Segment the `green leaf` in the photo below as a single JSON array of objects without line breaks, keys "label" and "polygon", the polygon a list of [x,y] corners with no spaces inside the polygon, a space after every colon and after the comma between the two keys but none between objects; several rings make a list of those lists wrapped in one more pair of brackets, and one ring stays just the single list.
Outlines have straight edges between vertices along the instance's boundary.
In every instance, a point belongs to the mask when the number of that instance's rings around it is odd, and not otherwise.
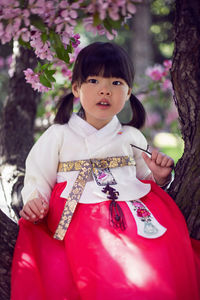
[{"label": "green leaf", "polygon": [[67,47],[67,51],[68,53],[72,53],[73,51],[72,43],[70,42],[69,46],[68,44]]},{"label": "green leaf", "polygon": [[31,24],[35,26],[35,27],[43,32],[46,32],[46,26],[42,19],[42,17],[41,19],[38,15],[34,15],[34,14],[30,16],[30,20]]},{"label": "green leaf", "polygon": [[47,63],[41,66],[41,70],[43,70],[48,69],[49,65],[49,63]]},{"label": "green leaf", "polygon": [[56,47],[55,49],[57,57],[62,60],[63,60],[62,48],[60,47]]},{"label": "green leaf", "polygon": [[48,70],[48,73],[52,75],[54,75],[56,71],[57,70]]},{"label": "green leaf", "polygon": [[68,53],[67,50],[64,49],[63,57],[63,61],[68,64],[70,62],[70,58]]},{"label": "green leaf", "polygon": [[56,32],[52,30],[51,29],[49,34],[50,40],[52,47],[54,47],[54,48],[63,46],[63,44],[58,34],[54,33]]},{"label": "green leaf", "polygon": [[[56,82],[55,78],[52,76],[55,72],[54,73],[55,70],[46,70],[44,71],[47,78],[50,82]],[[53,71],[53,73],[51,72]]]},{"label": "green leaf", "polygon": [[107,18],[103,21],[104,28],[105,27],[110,33],[112,30],[112,28]]},{"label": "green leaf", "polygon": [[25,42],[21,37],[18,39],[19,44],[24,47],[28,49],[31,49],[30,43],[29,42]]},{"label": "green leaf", "polygon": [[66,63],[69,63],[70,59],[69,57],[69,53],[73,53],[71,51],[73,50],[71,45],[72,44],[68,45],[67,49],[65,49],[63,44],[61,40],[59,35],[57,34],[52,30],[50,30],[50,34],[49,34],[51,45],[54,49],[58,58]]},{"label": "green leaf", "polygon": [[111,33],[112,33],[112,29],[120,29],[122,25],[122,19],[115,21],[109,18],[106,18],[103,22],[103,24],[107,30]]},{"label": "green leaf", "polygon": [[95,27],[101,24],[102,22],[102,21],[99,17],[99,13],[97,12],[95,12],[93,16],[93,24]]},{"label": "green leaf", "polygon": [[34,70],[35,73],[39,73],[41,70],[41,64],[38,60],[38,63],[35,69]]},{"label": "green leaf", "polygon": [[109,23],[110,23],[112,28],[119,29],[122,27],[122,19],[116,20],[116,21],[109,18]]},{"label": "green leaf", "polygon": [[51,83],[47,78],[45,75],[46,74],[42,74],[39,76],[40,82],[41,83],[45,86],[51,88],[52,87]]},{"label": "green leaf", "polygon": [[44,44],[47,40],[48,38],[48,35],[45,33],[47,32],[42,32],[41,36],[41,40],[43,41]]},{"label": "green leaf", "polygon": [[69,59],[69,55],[67,51],[67,49],[66,51],[63,45],[61,46],[63,47],[56,47],[55,49],[57,56],[61,61],[62,59],[65,63],[69,63],[70,57]]},{"label": "green leaf", "polygon": [[124,27],[126,30],[130,30],[130,26],[126,23],[125,22]]}]

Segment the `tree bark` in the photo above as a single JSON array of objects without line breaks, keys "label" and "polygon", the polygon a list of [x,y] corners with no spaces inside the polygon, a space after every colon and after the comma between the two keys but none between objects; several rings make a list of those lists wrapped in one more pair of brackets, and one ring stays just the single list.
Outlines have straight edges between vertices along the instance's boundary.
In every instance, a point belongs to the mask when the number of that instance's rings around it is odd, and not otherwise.
[{"label": "tree bark", "polygon": [[171,73],[175,95],[174,99],[178,109],[182,135],[185,145],[184,154],[177,164],[175,171],[175,179],[170,188],[169,193],[173,197],[183,213],[185,217],[191,236],[200,240],[200,164],[200,79],[200,0],[176,0],[176,8],[174,29],[175,31],[175,48],[173,58],[173,63]]},{"label": "tree bark", "polygon": [[[19,215],[19,211],[22,206],[21,191],[23,183],[25,164],[25,159],[34,142],[34,122],[36,115],[37,105],[39,101],[39,94],[34,91],[25,81],[23,70],[29,67],[34,68],[37,62],[35,56],[32,51],[26,49],[20,48],[18,56],[16,58],[15,66],[13,75],[10,79],[9,86],[9,93],[3,109],[0,130],[0,166],[1,176],[0,180],[4,193],[4,199],[0,199],[9,207],[11,213],[10,217],[16,221],[17,221]],[[0,266],[0,272],[1,276],[0,285],[0,299],[5,300],[10,299],[10,273],[13,251],[17,235],[18,225],[0,211],[0,226],[1,230],[0,251],[1,255]]]},{"label": "tree bark", "polygon": [[11,268],[13,253],[15,245],[18,232],[18,228],[17,224],[10,219],[0,210],[0,229],[1,227],[0,234],[0,254],[1,252],[0,259],[0,299],[3,300],[9,300],[10,298],[10,284],[11,272]]},{"label": "tree bark", "polygon": [[[32,51],[20,47],[18,56],[16,58],[13,75],[10,80],[9,85],[9,92],[2,113],[2,117],[0,129],[0,167],[2,184],[3,184],[5,192],[5,197],[9,201],[12,195],[12,207],[17,215],[22,204],[20,200],[20,190],[22,186],[25,166],[25,159],[34,141],[33,135],[34,131],[34,122],[36,114],[37,106],[39,99],[39,94],[34,91],[29,84],[26,84],[23,71],[28,67],[33,68],[36,66],[36,58]],[[8,202],[7,205],[11,205]]]},{"label": "tree bark", "polygon": [[135,72],[135,80],[134,78],[135,83],[139,85],[140,90],[145,90],[147,82],[144,77],[145,69],[152,64],[153,60],[153,51],[152,38],[151,34],[150,29],[152,23],[150,7],[150,3],[149,0],[143,0],[137,7],[137,11],[133,18],[132,25],[133,36],[132,41],[132,53],[133,61]]}]

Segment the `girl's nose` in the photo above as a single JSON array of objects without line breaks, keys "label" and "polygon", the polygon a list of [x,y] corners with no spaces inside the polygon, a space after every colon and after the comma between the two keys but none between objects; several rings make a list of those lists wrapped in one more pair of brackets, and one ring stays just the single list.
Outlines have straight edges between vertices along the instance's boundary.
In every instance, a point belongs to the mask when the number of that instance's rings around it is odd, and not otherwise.
[{"label": "girl's nose", "polygon": [[110,96],[111,94],[111,89],[108,87],[103,87],[99,90],[99,94],[103,96]]}]

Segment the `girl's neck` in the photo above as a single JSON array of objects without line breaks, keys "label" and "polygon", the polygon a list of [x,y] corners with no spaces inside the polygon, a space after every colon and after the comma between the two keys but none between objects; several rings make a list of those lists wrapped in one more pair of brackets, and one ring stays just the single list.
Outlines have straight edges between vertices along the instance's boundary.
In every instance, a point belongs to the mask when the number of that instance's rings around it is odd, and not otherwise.
[{"label": "girl's neck", "polygon": [[89,124],[98,130],[99,130],[106,126],[111,120],[108,122],[106,119],[104,123],[103,120],[95,120],[95,122],[88,122],[88,119],[87,121],[86,116],[83,108],[81,107],[79,111],[78,112],[78,116],[82,118],[84,120]]}]

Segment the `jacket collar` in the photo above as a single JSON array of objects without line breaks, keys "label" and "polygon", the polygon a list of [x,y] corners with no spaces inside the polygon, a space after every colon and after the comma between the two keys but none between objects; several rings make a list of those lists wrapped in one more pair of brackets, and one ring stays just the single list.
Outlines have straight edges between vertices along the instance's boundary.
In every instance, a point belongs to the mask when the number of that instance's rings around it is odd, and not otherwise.
[{"label": "jacket collar", "polygon": [[[121,131],[122,127],[122,126],[117,117],[115,115],[113,118],[109,123],[99,130],[95,128],[86,121],[74,113],[71,117],[68,123],[69,126],[71,130],[72,130],[78,135],[83,137],[87,146],[87,148],[90,154],[90,158],[96,157],[97,153],[98,150],[106,145],[110,145],[109,144],[113,138],[115,138],[117,134]],[[106,147],[105,150],[106,152]],[[104,154],[103,152],[102,155]]]},{"label": "jacket collar", "polygon": [[117,130],[119,130],[121,129],[121,125],[117,117],[115,115],[112,120],[102,128],[98,130],[99,129],[97,129],[91,125],[86,121],[79,116],[77,114],[73,113],[68,123],[69,127],[78,134],[84,137],[88,137],[94,135],[97,137],[99,137],[109,135]]}]

